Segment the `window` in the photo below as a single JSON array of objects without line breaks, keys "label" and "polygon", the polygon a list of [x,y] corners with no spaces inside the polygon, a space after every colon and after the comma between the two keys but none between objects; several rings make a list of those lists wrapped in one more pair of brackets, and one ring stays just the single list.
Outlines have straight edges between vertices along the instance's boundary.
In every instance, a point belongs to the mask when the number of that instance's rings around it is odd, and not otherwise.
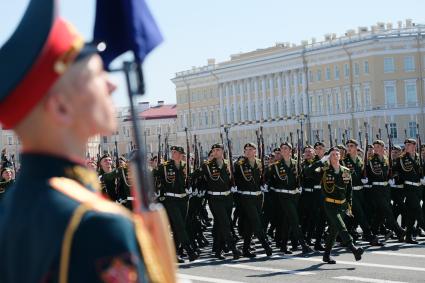
[{"label": "window", "polygon": [[347,87],[345,90],[344,88],[345,104],[345,111],[351,111],[352,103],[350,91]]},{"label": "window", "polygon": [[370,109],[371,103],[371,99],[370,88],[371,87],[368,86],[364,87],[364,91],[365,107],[366,109]]},{"label": "window", "polygon": [[326,79],[328,82],[331,78],[330,79],[331,75],[330,67],[326,67],[326,72],[325,77],[326,75]]},{"label": "window", "polygon": [[340,66],[336,65],[334,67],[334,78],[335,80],[339,80],[340,73],[339,68],[339,67]]},{"label": "window", "polygon": [[321,113],[319,114],[323,113],[324,104],[323,103],[323,95],[319,95],[318,98],[318,113]]},{"label": "window", "polygon": [[215,113],[213,110],[211,113],[211,126],[215,126]]},{"label": "window", "polygon": [[369,64],[367,60],[365,61],[364,62],[364,72],[365,74],[369,74]]},{"label": "window", "polygon": [[207,126],[208,126],[208,112],[205,112],[204,115],[204,120],[205,118],[204,125]]},{"label": "window", "polygon": [[354,74],[355,76],[359,76],[360,72],[360,68],[359,63],[355,63],[354,66]]},{"label": "window", "polygon": [[317,70],[317,81],[321,81],[322,73],[322,71],[321,70]]},{"label": "window", "polygon": [[396,123],[391,123],[389,124],[390,130],[390,135],[392,139],[397,139],[398,134],[397,133],[397,128]]},{"label": "window", "polygon": [[415,71],[415,66],[414,57],[412,56],[405,56],[404,59],[404,71],[407,72],[411,72]]},{"label": "window", "polygon": [[313,107],[312,109],[313,105],[313,98],[310,94],[309,96],[309,113],[310,113],[314,112],[312,111]]},{"label": "window", "polygon": [[395,71],[394,60],[394,58],[392,57],[385,57],[384,60],[384,73],[391,73]]},{"label": "window", "polygon": [[348,78],[350,74],[349,66],[348,64],[344,64],[344,74],[345,78]]},{"label": "window", "polygon": [[416,138],[417,132],[417,126],[415,121],[413,121],[408,123],[409,131],[409,137],[412,138]]},{"label": "window", "polygon": [[14,137],[10,136],[8,138],[8,143],[9,145],[13,145],[13,138]]},{"label": "window", "polygon": [[[103,143],[108,143],[108,141],[107,136],[103,136]],[[10,142],[9,144],[11,144]]]},{"label": "window", "polygon": [[327,94],[327,110],[329,114],[332,114],[333,112],[333,101],[331,92],[329,91]]},{"label": "window", "polygon": [[396,105],[396,95],[395,82],[385,82],[384,85],[385,100],[385,104],[387,108],[394,108]]},{"label": "window", "polygon": [[341,110],[340,104],[341,100],[339,91],[336,89],[332,92],[334,92],[335,100],[336,111],[338,114]]},{"label": "window", "polygon": [[361,97],[360,90],[358,86],[357,85],[354,89],[355,108],[356,111],[360,111],[361,107]]},{"label": "window", "polygon": [[309,70],[308,73],[309,81],[311,84],[314,80],[313,79],[313,74],[312,70]]},{"label": "window", "polygon": [[405,81],[405,95],[406,105],[409,106],[416,106],[417,102],[417,92],[416,81],[414,80],[410,80],[412,81]]}]

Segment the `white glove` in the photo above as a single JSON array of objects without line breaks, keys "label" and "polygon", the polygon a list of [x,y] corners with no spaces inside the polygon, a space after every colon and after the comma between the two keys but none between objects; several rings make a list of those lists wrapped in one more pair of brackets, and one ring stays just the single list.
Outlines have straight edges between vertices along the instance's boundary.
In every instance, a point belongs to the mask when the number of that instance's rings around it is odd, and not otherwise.
[{"label": "white glove", "polygon": [[367,178],[362,178],[361,181],[364,185],[368,184],[368,178],[366,177]]},{"label": "white glove", "polygon": [[329,159],[329,155],[324,155],[326,156],[322,157],[320,161],[323,163],[327,162]]},{"label": "white glove", "polygon": [[268,192],[268,185],[267,184],[263,184],[265,185],[261,186],[261,191],[266,192]]},{"label": "white glove", "polygon": [[422,185],[425,185],[425,177],[423,177],[420,181]]},{"label": "white glove", "polygon": [[392,177],[391,180],[390,178],[388,182],[390,186],[393,186],[395,183],[395,181]]},{"label": "white glove", "polygon": [[231,192],[233,193],[237,192],[237,188],[238,187],[234,186],[232,187],[231,188]]}]

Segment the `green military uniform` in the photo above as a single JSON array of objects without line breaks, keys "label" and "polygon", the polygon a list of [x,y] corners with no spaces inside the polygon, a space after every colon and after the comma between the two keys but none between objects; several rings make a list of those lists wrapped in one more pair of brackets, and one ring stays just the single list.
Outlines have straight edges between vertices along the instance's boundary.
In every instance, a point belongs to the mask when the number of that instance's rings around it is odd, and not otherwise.
[{"label": "green military uniform", "polygon": [[[268,256],[272,255],[272,250],[268,243],[267,244],[266,235],[262,224],[261,215],[262,211],[263,195],[261,189],[261,178],[262,174],[261,170],[261,160],[257,159],[251,164],[247,158],[242,158],[234,164],[235,172],[235,182],[238,189],[239,197],[239,206],[241,210],[241,219],[243,223],[243,235],[244,240],[243,251],[244,256],[249,257],[254,257],[255,255],[250,252],[249,248],[252,236],[255,235],[259,240],[265,251]],[[250,147],[256,147],[252,144],[249,144]],[[248,147],[246,144],[244,148]]]},{"label": "green military uniform", "polygon": [[[225,246],[232,250],[234,258],[239,258],[239,253],[236,248],[236,244],[231,233],[231,216],[233,205],[233,199],[231,191],[230,176],[230,172],[228,168],[228,161],[212,159],[212,160],[204,162],[202,166],[202,172],[206,187],[206,195],[210,209],[214,219],[214,224],[213,231],[214,241],[213,250],[217,258],[223,259],[222,252]],[[222,148],[222,145],[217,144],[212,146],[212,148]]]},{"label": "green military uniform", "polygon": [[[322,161],[318,161],[310,167],[310,170],[316,170],[316,168],[321,167],[320,171],[322,175],[322,190],[324,197],[324,207],[329,225],[329,234],[326,241],[325,250],[323,261],[332,264],[336,262],[330,257],[330,253],[338,234],[339,234],[343,244],[354,254],[356,260],[360,260],[363,252],[362,248],[356,248],[353,244],[353,239],[347,230],[343,219],[344,219],[347,210],[350,210],[352,202],[352,189],[350,169],[341,165],[336,169],[327,163],[325,165]],[[330,152],[338,149],[334,148]]]},{"label": "green military uniform", "polygon": [[[405,228],[405,223],[407,216],[407,212],[405,200],[404,187],[402,178],[400,178],[398,173],[394,169],[397,165],[397,158],[393,158],[392,161],[393,175],[394,183],[390,183],[391,199],[393,203],[392,207],[395,219],[398,219],[399,214],[401,217],[401,226]],[[401,150],[401,148],[397,146],[391,150]]]},{"label": "green military uniform", "polygon": [[416,220],[418,221],[418,226],[425,230],[424,217],[420,205],[422,189],[422,186],[420,182],[420,164],[418,155],[416,154],[413,156],[407,153],[403,153],[400,157],[396,159],[394,170],[394,175],[398,177],[404,184],[403,192],[406,198],[407,216],[406,226],[407,230],[406,237],[406,241],[412,243],[418,243],[412,239],[413,226]]},{"label": "green military uniform", "polygon": [[377,240],[374,236],[373,238],[369,222],[367,219],[366,212],[364,190],[362,181],[361,181],[364,168],[364,163],[360,157],[358,156],[353,157],[347,154],[343,161],[344,166],[348,168],[351,174],[352,194],[352,211],[355,219],[358,223],[362,229],[363,233],[363,238],[367,241],[377,245]]},{"label": "green military uniform", "polygon": [[387,156],[381,157],[376,152],[373,156],[369,157],[368,162],[366,165],[368,178],[369,182],[372,186],[368,194],[371,199],[373,207],[372,226],[376,231],[380,221],[379,215],[381,215],[386,221],[389,228],[396,233],[400,240],[403,240],[404,236],[404,231],[397,222],[392,211],[390,203],[390,193],[388,183],[389,162]]},{"label": "green military uniform", "polygon": [[163,203],[170,221],[171,226],[176,247],[180,246],[188,252],[190,261],[194,260],[198,257],[190,243],[190,242],[186,227],[186,219],[188,207],[188,195],[185,188],[186,174],[185,175],[186,163],[182,161],[178,164],[173,160],[169,161],[166,161],[158,166],[158,180],[160,183],[160,189],[163,193],[164,197]]},{"label": "green military uniform", "polygon": [[[288,163],[283,159],[277,162],[276,162],[270,166],[269,174],[267,179],[268,181],[269,189],[277,193],[276,195],[281,208],[285,215],[285,219],[296,240],[298,240],[303,249],[303,254],[311,251],[307,244],[305,242],[301,228],[297,209],[300,195],[300,191],[297,187],[297,167],[295,159],[290,159]],[[283,232],[287,234],[287,231]],[[284,229],[285,225],[282,226]]]},{"label": "green military uniform", "polygon": [[316,240],[315,245],[315,250],[323,250],[321,244],[321,240],[324,228],[320,220],[321,215],[321,211],[323,207],[323,197],[321,191],[321,175],[318,173],[311,175],[306,174],[306,170],[315,162],[319,160],[317,154],[315,157],[309,160],[305,160],[302,164],[302,182],[301,180],[302,191],[299,204],[299,211],[301,224],[303,233],[306,237],[307,241],[310,241],[314,236]]}]

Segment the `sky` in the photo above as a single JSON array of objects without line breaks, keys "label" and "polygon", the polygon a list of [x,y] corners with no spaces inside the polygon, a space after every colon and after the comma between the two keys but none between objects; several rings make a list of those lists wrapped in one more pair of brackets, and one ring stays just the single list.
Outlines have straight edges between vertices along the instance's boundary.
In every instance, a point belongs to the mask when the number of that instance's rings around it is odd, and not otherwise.
[{"label": "sky", "polygon": [[[147,0],[147,1],[164,37],[164,42],[148,56],[143,65],[146,82],[147,94],[140,99],[155,105],[159,99],[171,104],[176,102],[174,83],[170,82],[175,73],[197,67],[207,65],[207,58],[215,58],[217,62],[229,60],[230,55],[273,46],[277,42],[288,42],[300,44],[301,40],[310,40],[314,37],[320,42],[327,33],[342,35],[349,29],[356,29],[360,26],[371,26],[379,22],[392,22],[395,27],[398,21],[404,21],[408,18],[419,24],[425,24],[425,0],[406,0],[402,1],[390,0],[355,0],[350,1],[338,0],[306,0],[302,1],[268,0]],[[72,22],[87,40],[91,40],[94,17],[95,0],[60,0],[60,15]],[[4,1],[0,6],[0,45],[9,37],[18,23],[29,1],[25,0]],[[118,85],[118,89],[113,97],[117,106],[127,106],[128,102],[125,85],[122,75],[114,75],[113,78]]]}]

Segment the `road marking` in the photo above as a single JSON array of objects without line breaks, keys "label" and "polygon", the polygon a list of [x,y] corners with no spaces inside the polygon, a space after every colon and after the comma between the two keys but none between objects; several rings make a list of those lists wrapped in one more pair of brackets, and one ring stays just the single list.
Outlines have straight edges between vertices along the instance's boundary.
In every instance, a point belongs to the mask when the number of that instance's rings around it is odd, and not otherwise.
[{"label": "road marking", "polygon": [[425,255],[411,254],[402,253],[398,253],[382,251],[370,251],[372,252],[367,252],[369,253],[383,255],[393,256],[408,257],[421,258],[425,258]]},{"label": "road marking", "polygon": [[358,277],[350,276],[340,276],[338,277],[333,277],[333,279],[344,280],[354,281],[359,282],[380,283],[406,283],[408,282],[398,281],[394,281],[377,279],[369,278]]},{"label": "road marking", "polygon": [[244,282],[238,281],[234,281],[222,279],[207,277],[198,276],[186,274],[178,273],[177,275],[179,279],[188,280],[194,280],[203,282],[220,283],[242,283]]},{"label": "road marking", "polygon": [[[370,267],[374,267],[379,268],[404,270],[417,271],[425,272],[425,268],[415,267],[396,265],[386,265],[382,264],[366,263],[362,262],[346,261],[337,260],[337,264],[342,264],[359,266]],[[276,258],[283,258],[288,259],[305,261],[318,262],[324,262],[320,259],[316,258],[292,257],[294,256],[282,256],[276,255],[271,257]]]},{"label": "road marking", "polygon": [[228,267],[235,268],[236,268],[248,270],[259,271],[264,271],[280,273],[286,274],[303,275],[313,275],[316,273],[312,272],[303,271],[291,270],[280,269],[265,267],[253,266],[249,265],[239,264],[225,264],[223,265]]}]

